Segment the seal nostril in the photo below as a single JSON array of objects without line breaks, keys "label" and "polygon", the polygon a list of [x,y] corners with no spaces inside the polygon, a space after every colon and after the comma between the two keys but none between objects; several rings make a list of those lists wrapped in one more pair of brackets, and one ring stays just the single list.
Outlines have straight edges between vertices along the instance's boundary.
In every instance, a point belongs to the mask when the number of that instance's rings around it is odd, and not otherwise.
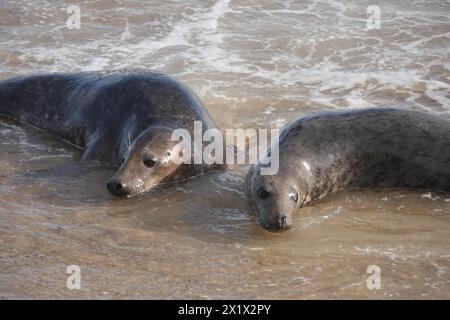
[{"label": "seal nostril", "polygon": [[122,193],[126,190],[126,186],[124,185],[120,182],[114,180],[107,182],[107,187],[110,192],[115,195],[121,194]]},{"label": "seal nostril", "polygon": [[262,187],[260,187],[257,192],[258,196],[262,199],[266,199],[266,198],[270,197],[270,193],[265,189]]},{"label": "seal nostril", "polygon": [[151,168],[155,166],[156,162],[156,160],[152,159],[147,159],[143,161],[144,165],[149,168]]},{"label": "seal nostril", "polygon": [[267,231],[276,232],[281,232],[289,230],[291,227],[288,222],[287,216],[285,215],[276,215],[276,216],[269,220],[260,222],[263,228],[267,230]]},{"label": "seal nostril", "polygon": [[281,228],[285,228],[287,225],[287,220],[286,216],[280,216],[277,218],[278,226]]},{"label": "seal nostril", "polygon": [[128,196],[131,194],[132,190],[130,187],[123,183],[115,180],[113,180],[107,183],[107,187],[110,193],[115,196],[121,197]]}]

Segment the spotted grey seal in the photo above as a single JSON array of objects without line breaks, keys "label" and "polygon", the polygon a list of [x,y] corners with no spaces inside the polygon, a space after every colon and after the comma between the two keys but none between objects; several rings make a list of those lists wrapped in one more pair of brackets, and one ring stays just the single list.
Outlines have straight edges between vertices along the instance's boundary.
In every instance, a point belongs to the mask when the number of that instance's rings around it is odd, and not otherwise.
[{"label": "spotted grey seal", "polygon": [[107,184],[109,191],[116,196],[130,196],[152,188],[157,185],[184,179],[212,169],[219,169],[221,165],[191,164],[173,163],[171,150],[179,142],[171,140],[171,133],[175,128],[193,129],[194,121],[201,121],[203,131],[216,127],[214,122],[197,96],[183,84],[168,76],[157,72],[138,70],[123,71],[87,72],[69,74],[60,73],[17,77],[0,81],[0,114],[18,121],[30,124],[47,131],[83,149],[82,161],[94,159],[106,162],[119,169],[114,176]]},{"label": "spotted grey seal", "polygon": [[256,212],[259,223],[266,229],[272,231],[289,229],[292,225],[292,214],[295,209],[309,204],[331,193],[344,188],[421,188],[445,191],[450,191],[450,120],[435,115],[421,112],[388,108],[371,108],[354,110],[316,113],[299,118],[286,126],[279,135],[279,144],[271,146],[266,152],[271,152],[277,148],[279,153],[279,171],[273,175],[260,175],[262,163],[252,166],[247,176],[247,191],[251,207]]}]

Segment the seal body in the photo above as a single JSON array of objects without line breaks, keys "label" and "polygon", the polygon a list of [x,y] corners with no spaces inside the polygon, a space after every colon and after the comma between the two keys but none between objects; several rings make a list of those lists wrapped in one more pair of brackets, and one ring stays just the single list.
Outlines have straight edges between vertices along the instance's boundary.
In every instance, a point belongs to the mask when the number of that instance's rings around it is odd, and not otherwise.
[{"label": "seal body", "polygon": [[285,127],[280,134],[278,144],[271,146],[272,153],[278,147],[279,157],[279,171],[273,175],[260,175],[261,163],[251,167],[247,177],[247,190],[251,206],[256,212],[260,225],[269,230],[280,230],[289,228],[292,224],[292,213],[295,209],[309,204],[331,193],[344,188],[414,188],[450,191],[450,121],[436,115],[415,111],[385,108],[374,108],[344,111],[318,113],[299,118]]},{"label": "seal body", "polygon": [[214,122],[197,96],[183,84],[164,74],[148,71],[108,71],[106,72],[89,72],[69,74],[62,73],[21,77],[0,81],[0,114],[18,121],[30,124],[54,134],[83,149],[82,161],[95,159],[121,168],[107,185],[112,194],[119,196],[129,196],[163,183],[184,179],[208,170],[220,168],[219,166],[176,164],[171,162],[171,150],[177,142],[171,140],[171,132],[178,127],[192,132],[195,121],[201,121],[205,130],[216,127]]}]

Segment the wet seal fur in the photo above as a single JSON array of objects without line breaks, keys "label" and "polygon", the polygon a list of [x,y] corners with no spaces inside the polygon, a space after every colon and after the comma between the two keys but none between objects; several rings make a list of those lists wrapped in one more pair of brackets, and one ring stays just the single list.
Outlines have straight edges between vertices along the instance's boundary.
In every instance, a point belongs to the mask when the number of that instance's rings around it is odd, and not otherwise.
[{"label": "wet seal fur", "polygon": [[251,167],[247,176],[247,192],[251,207],[256,212],[259,223],[266,229],[272,231],[289,229],[292,225],[292,214],[295,209],[308,205],[329,194],[343,188],[401,188],[428,189],[446,192],[450,190],[450,121],[432,114],[415,111],[387,108],[371,108],[354,110],[316,113],[299,118],[286,126],[279,135],[279,170],[277,174],[264,176],[260,174],[261,163]]},{"label": "wet seal fur", "polygon": [[170,151],[179,141],[171,141],[172,129],[183,128],[193,133],[194,121],[202,121],[204,130],[217,127],[199,99],[189,88],[169,76],[151,71],[130,70],[126,71],[86,72],[70,74],[62,73],[18,77],[0,81],[0,115],[21,122],[33,125],[51,133],[85,150],[81,161],[95,159],[120,168],[106,186],[114,196],[131,196],[159,185],[188,178],[210,170],[223,169],[222,165],[190,164],[175,164],[170,161],[172,155]]}]

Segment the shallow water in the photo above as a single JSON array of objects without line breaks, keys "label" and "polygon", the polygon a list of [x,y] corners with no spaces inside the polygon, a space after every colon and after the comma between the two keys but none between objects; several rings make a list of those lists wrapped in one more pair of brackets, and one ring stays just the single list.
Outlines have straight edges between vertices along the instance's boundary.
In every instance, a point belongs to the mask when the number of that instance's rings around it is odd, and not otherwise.
[{"label": "shallow water", "polygon": [[[296,213],[294,230],[280,235],[263,231],[249,213],[244,193],[245,166],[231,172],[213,173],[132,199],[112,199],[104,185],[114,170],[97,163],[78,165],[80,151],[37,129],[2,120],[0,126],[0,298],[450,298],[450,195],[426,191],[377,191],[341,192]],[[81,30],[66,29],[66,7],[74,2],[50,1],[5,1],[0,3],[0,78],[36,72],[140,68],[154,69],[169,73],[186,83],[198,93],[221,128],[280,127],[291,119],[312,111],[390,105],[430,111],[450,119],[449,67],[450,29],[450,3],[446,1],[377,1],[381,9],[381,29],[366,30],[368,1],[132,1],[81,1]],[[80,291],[66,289],[68,265],[80,265],[82,278]],[[381,269],[381,289],[369,290],[366,283],[370,264]]]}]

